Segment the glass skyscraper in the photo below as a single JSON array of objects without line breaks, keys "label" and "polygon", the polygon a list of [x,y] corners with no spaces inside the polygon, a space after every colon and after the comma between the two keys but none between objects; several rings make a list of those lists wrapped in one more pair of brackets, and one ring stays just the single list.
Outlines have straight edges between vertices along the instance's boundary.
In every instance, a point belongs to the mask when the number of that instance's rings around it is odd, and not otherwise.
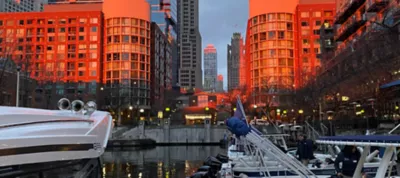
[{"label": "glass skyscraper", "polygon": [[178,17],[177,18],[178,10],[177,0],[147,0],[151,6],[151,21],[156,23],[168,38],[169,41],[172,47],[172,82],[173,86],[176,86],[179,80],[179,62],[178,41],[178,27],[177,23]]}]

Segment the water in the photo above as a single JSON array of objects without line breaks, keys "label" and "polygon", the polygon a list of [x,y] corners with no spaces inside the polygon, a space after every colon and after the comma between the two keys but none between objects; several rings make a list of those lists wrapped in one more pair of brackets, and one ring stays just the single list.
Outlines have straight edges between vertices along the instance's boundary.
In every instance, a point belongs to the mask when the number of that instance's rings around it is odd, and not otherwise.
[{"label": "water", "polygon": [[7,168],[0,168],[0,177],[33,178],[185,178],[191,175],[202,165],[204,160],[209,156],[215,156],[219,153],[225,154],[226,150],[217,146],[174,146],[170,147],[158,147],[151,149],[143,149],[131,148],[123,150],[107,150],[100,159],[78,160],[67,161],[16,166]]},{"label": "water", "polygon": [[215,156],[219,153],[226,154],[226,150],[222,148],[214,146],[173,146],[169,147],[158,147],[148,150],[140,150],[108,151],[103,155],[103,166],[102,173],[104,178],[186,178],[192,174],[203,164],[203,160],[209,156]]}]

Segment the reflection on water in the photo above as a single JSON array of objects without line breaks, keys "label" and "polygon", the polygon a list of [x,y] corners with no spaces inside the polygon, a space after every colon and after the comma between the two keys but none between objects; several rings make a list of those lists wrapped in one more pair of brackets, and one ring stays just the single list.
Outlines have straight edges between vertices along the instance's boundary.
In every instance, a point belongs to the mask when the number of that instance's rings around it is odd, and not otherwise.
[{"label": "reflection on water", "polygon": [[8,167],[0,167],[0,177],[35,178],[122,178],[184,178],[191,175],[202,165],[204,160],[209,156],[215,156],[219,153],[225,154],[227,152],[223,148],[212,146],[193,146],[189,147],[183,146],[176,146],[174,147],[157,147],[153,149],[141,150],[136,149],[124,150],[114,150],[106,151],[100,159],[62,161],[58,162],[31,164]]},{"label": "reflection on water", "polygon": [[205,158],[209,156],[215,156],[219,153],[225,154],[227,151],[219,147],[211,146],[192,146],[188,147],[184,146],[178,147],[159,147],[149,150],[106,151],[103,156],[103,177],[106,178],[177,178],[184,178],[192,174],[202,165]]}]

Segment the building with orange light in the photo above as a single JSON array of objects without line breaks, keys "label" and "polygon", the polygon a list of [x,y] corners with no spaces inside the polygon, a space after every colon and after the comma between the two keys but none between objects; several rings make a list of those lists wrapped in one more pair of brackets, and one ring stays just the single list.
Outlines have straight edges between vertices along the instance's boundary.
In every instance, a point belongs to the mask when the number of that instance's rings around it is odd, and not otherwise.
[{"label": "building with orange light", "polygon": [[[1,41],[0,56],[7,56],[11,55],[13,60],[25,70],[28,70],[32,78],[37,79],[41,82],[60,83],[56,88],[56,92],[60,97],[71,90],[76,96],[93,94],[92,99],[104,99],[104,104],[108,109],[118,106],[117,110],[124,111],[130,108],[126,115],[130,116],[129,112],[134,112],[140,108],[148,112],[151,104],[151,58],[150,54],[151,40],[150,7],[146,0],[105,0],[101,2],[95,2],[87,3],[71,0],[70,3],[62,3],[45,5],[44,12],[10,13],[0,13],[0,23],[2,27],[0,31]],[[170,73],[170,69],[164,69],[165,72]],[[78,84],[73,87],[72,83]]]},{"label": "building with orange light", "polygon": [[217,78],[217,81],[216,92],[224,92],[223,86],[224,78],[223,80],[223,75],[221,74],[219,74]]},{"label": "building with orange light", "polygon": [[[400,21],[399,17],[400,13],[399,2],[395,0],[379,1],[381,0],[362,0],[356,1],[336,0],[337,7],[334,23],[334,36],[335,46],[334,51],[323,54],[325,61],[317,81],[321,91],[320,95],[323,99],[322,104],[323,111],[335,111],[335,108],[341,108],[346,104],[355,103],[361,106],[357,108],[366,112],[360,115],[364,118],[376,117],[380,118],[387,117],[393,117],[393,113],[398,113],[395,106],[399,106],[398,99],[398,95],[393,95],[393,93],[398,93],[396,84],[400,79],[400,62],[398,49],[400,45],[400,41],[398,37],[398,25]],[[359,117],[351,108],[347,113],[346,118]],[[341,102],[340,97],[347,97],[347,102]],[[393,90],[388,93],[387,90]],[[389,98],[387,101],[383,98]]]},{"label": "building with orange light", "polygon": [[299,51],[299,55],[296,66],[297,70],[298,82],[298,88],[304,87],[310,79],[315,78],[318,68],[320,68],[321,62],[318,56],[321,52],[320,37],[320,30],[321,26],[328,24],[332,26],[334,20],[334,16],[336,11],[336,7],[335,0],[301,0],[297,6],[296,10],[297,18],[298,30],[297,50]]},{"label": "building with orange light", "polygon": [[265,0],[250,0],[249,7],[249,16],[246,38],[246,45],[247,71],[248,87],[251,93],[250,99],[252,104],[257,105],[262,105],[277,106],[290,104],[291,98],[290,98],[294,88],[295,74],[295,59],[297,58],[296,43],[296,24],[295,11],[298,0],[291,0],[284,3],[277,1],[267,3]]},{"label": "building with orange light", "polygon": [[291,0],[284,3],[278,2],[266,2],[262,0],[249,0],[250,4],[248,25],[246,35],[246,43],[245,47],[246,53],[246,64],[243,68],[246,70],[247,88],[251,94],[249,95],[250,103],[258,106],[283,107],[288,107],[294,104],[293,96],[296,89],[302,87],[301,83],[308,80],[311,77],[315,77],[317,68],[320,64],[317,55],[320,51],[319,38],[319,29],[324,22],[333,22],[335,7],[335,2],[332,0]]}]

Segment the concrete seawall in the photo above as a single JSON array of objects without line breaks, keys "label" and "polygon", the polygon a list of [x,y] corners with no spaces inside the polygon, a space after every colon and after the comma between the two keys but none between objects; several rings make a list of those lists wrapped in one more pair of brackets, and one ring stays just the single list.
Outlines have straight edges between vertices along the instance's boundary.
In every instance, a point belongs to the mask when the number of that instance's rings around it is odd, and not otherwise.
[{"label": "concrete seawall", "polygon": [[142,122],[139,126],[126,131],[118,137],[112,139],[111,142],[114,140],[126,141],[129,140],[141,140],[145,139],[150,140],[154,140],[156,144],[161,145],[178,145],[209,144],[220,144],[223,139],[228,137],[229,132],[225,126],[219,126],[211,125],[209,120],[205,121],[204,125],[170,125],[168,119],[159,126],[146,127]]}]

